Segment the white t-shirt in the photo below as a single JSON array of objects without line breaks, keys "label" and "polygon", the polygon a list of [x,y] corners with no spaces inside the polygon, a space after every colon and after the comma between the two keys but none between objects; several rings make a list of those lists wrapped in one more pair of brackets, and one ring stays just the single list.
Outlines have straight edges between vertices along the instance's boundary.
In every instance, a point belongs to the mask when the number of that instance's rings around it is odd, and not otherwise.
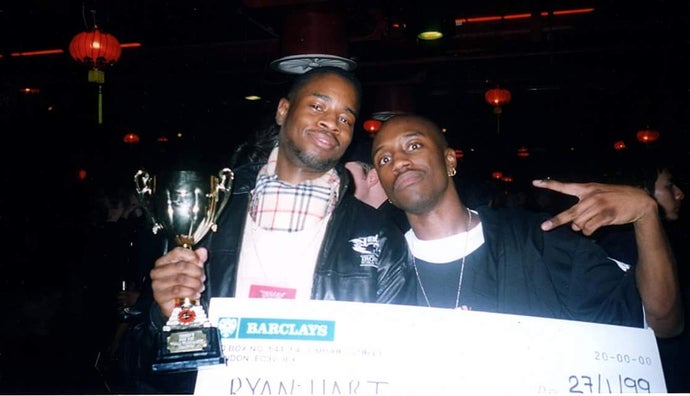
[{"label": "white t-shirt", "polygon": [[307,300],[311,298],[311,293],[315,266],[330,214],[315,225],[298,232],[270,231],[261,228],[247,215],[239,261],[235,294],[236,298],[279,298]]}]

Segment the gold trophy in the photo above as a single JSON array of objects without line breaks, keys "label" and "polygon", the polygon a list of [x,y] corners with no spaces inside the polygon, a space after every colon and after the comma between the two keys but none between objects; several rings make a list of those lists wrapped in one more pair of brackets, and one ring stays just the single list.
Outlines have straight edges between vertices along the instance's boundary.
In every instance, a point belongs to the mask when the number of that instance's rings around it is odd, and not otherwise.
[{"label": "gold trophy", "polygon": [[[173,245],[191,249],[207,235],[209,231],[216,231],[216,221],[229,199],[234,175],[231,169],[223,168],[217,176],[189,170],[171,171],[152,176],[144,170],[137,171],[134,178],[137,193],[146,212],[153,224],[153,234],[163,231]],[[179,298],[172,313],[159,338],[156,355],[152,368],[153,372],[192,371],[201,366],[225,363],[218,329],[212,326],[199,300],[186,298]]]}]

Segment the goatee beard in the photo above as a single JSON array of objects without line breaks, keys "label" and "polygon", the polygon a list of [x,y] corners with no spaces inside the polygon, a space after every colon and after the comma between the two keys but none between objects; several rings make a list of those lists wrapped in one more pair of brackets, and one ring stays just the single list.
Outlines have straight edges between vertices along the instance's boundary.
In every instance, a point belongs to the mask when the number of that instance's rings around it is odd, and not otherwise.
[{"label": "goatee beard", "polygon": [[286,149],[292,151],[294,154],[304,165],[313,170],[322,172],[326,172],[335,167],[339,159],[334,159],[330,158],[324,159],[308,153],[298,147],[294,144],[293,140],[288,138],[285,142],[286,142]]}]

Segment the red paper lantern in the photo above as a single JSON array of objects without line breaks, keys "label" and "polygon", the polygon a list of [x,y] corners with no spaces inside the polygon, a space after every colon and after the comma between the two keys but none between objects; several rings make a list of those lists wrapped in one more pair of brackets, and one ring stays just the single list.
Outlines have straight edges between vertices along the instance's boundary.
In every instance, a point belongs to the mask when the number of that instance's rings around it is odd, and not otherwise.
[{"label": "red paper lantern", "polygon": [[123,142],[127,144],[134,144],[139,143],[140,139],[139,135],[135,133],[126,133],[123,138]]},{"label": "red paper lantern", "polygon": [[620,140],[615,142],[614,143],[613,147],[616,151],[620,151],[626,149],[627,147],[624,141]]},{"label": "red paper lantern", "polygon": [[503,173],[500,171],[496,171],[492,172],[492,178],[497,179],[501,179],[503,177]]},{"label": "red paper lantern", "polygon": [[494,113],[499,115],[502,111],[502,106],[509,103],[511,100],[511,95],[510,91],[502,88],[494,88],[486,91],[484,96],[487,103],[494,107]]},{"label": "red paper lantern", "polygon": [[105,67],[113,64],[118,61],[121,55],[121,46],[118,40],[110,34],[102,32],[97,26],[92,30],[80,33],[74,36],[69,46],[69,50],[72,57],[77,61],[97,70],[100,70]]},{"label": "red paper lantern", "polygon": [[369,119],[364,122],[363,126],[366,131],[370,133],[376,133],[381,128],[382,124],[382,122],[378,120],[374,119]]},{"label": "red paper lantern", "polygon": [[463,150],[459,149],[455,149],[455,155],[456,159],[462,159],[464,157],[464,153]]},{"label": "red paper lantern", "polygon": [[652,129],[644,129],[637,132],[636,137],[638,141],[645,144],[654,142],[659,139],[660,135],[661,134],[657,131]]}]

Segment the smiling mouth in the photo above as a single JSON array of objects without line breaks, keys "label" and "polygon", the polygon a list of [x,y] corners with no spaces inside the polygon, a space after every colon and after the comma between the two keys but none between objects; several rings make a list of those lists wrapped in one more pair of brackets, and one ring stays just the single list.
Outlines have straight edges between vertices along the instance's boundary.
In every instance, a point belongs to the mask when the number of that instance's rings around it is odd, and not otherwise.
[{"label": "smiling mouth", "polygon": [[326,149],[332,149],[340,145],[337,140],[329,133],[316,131],[311,133],[313,140],[317,146]]}]

